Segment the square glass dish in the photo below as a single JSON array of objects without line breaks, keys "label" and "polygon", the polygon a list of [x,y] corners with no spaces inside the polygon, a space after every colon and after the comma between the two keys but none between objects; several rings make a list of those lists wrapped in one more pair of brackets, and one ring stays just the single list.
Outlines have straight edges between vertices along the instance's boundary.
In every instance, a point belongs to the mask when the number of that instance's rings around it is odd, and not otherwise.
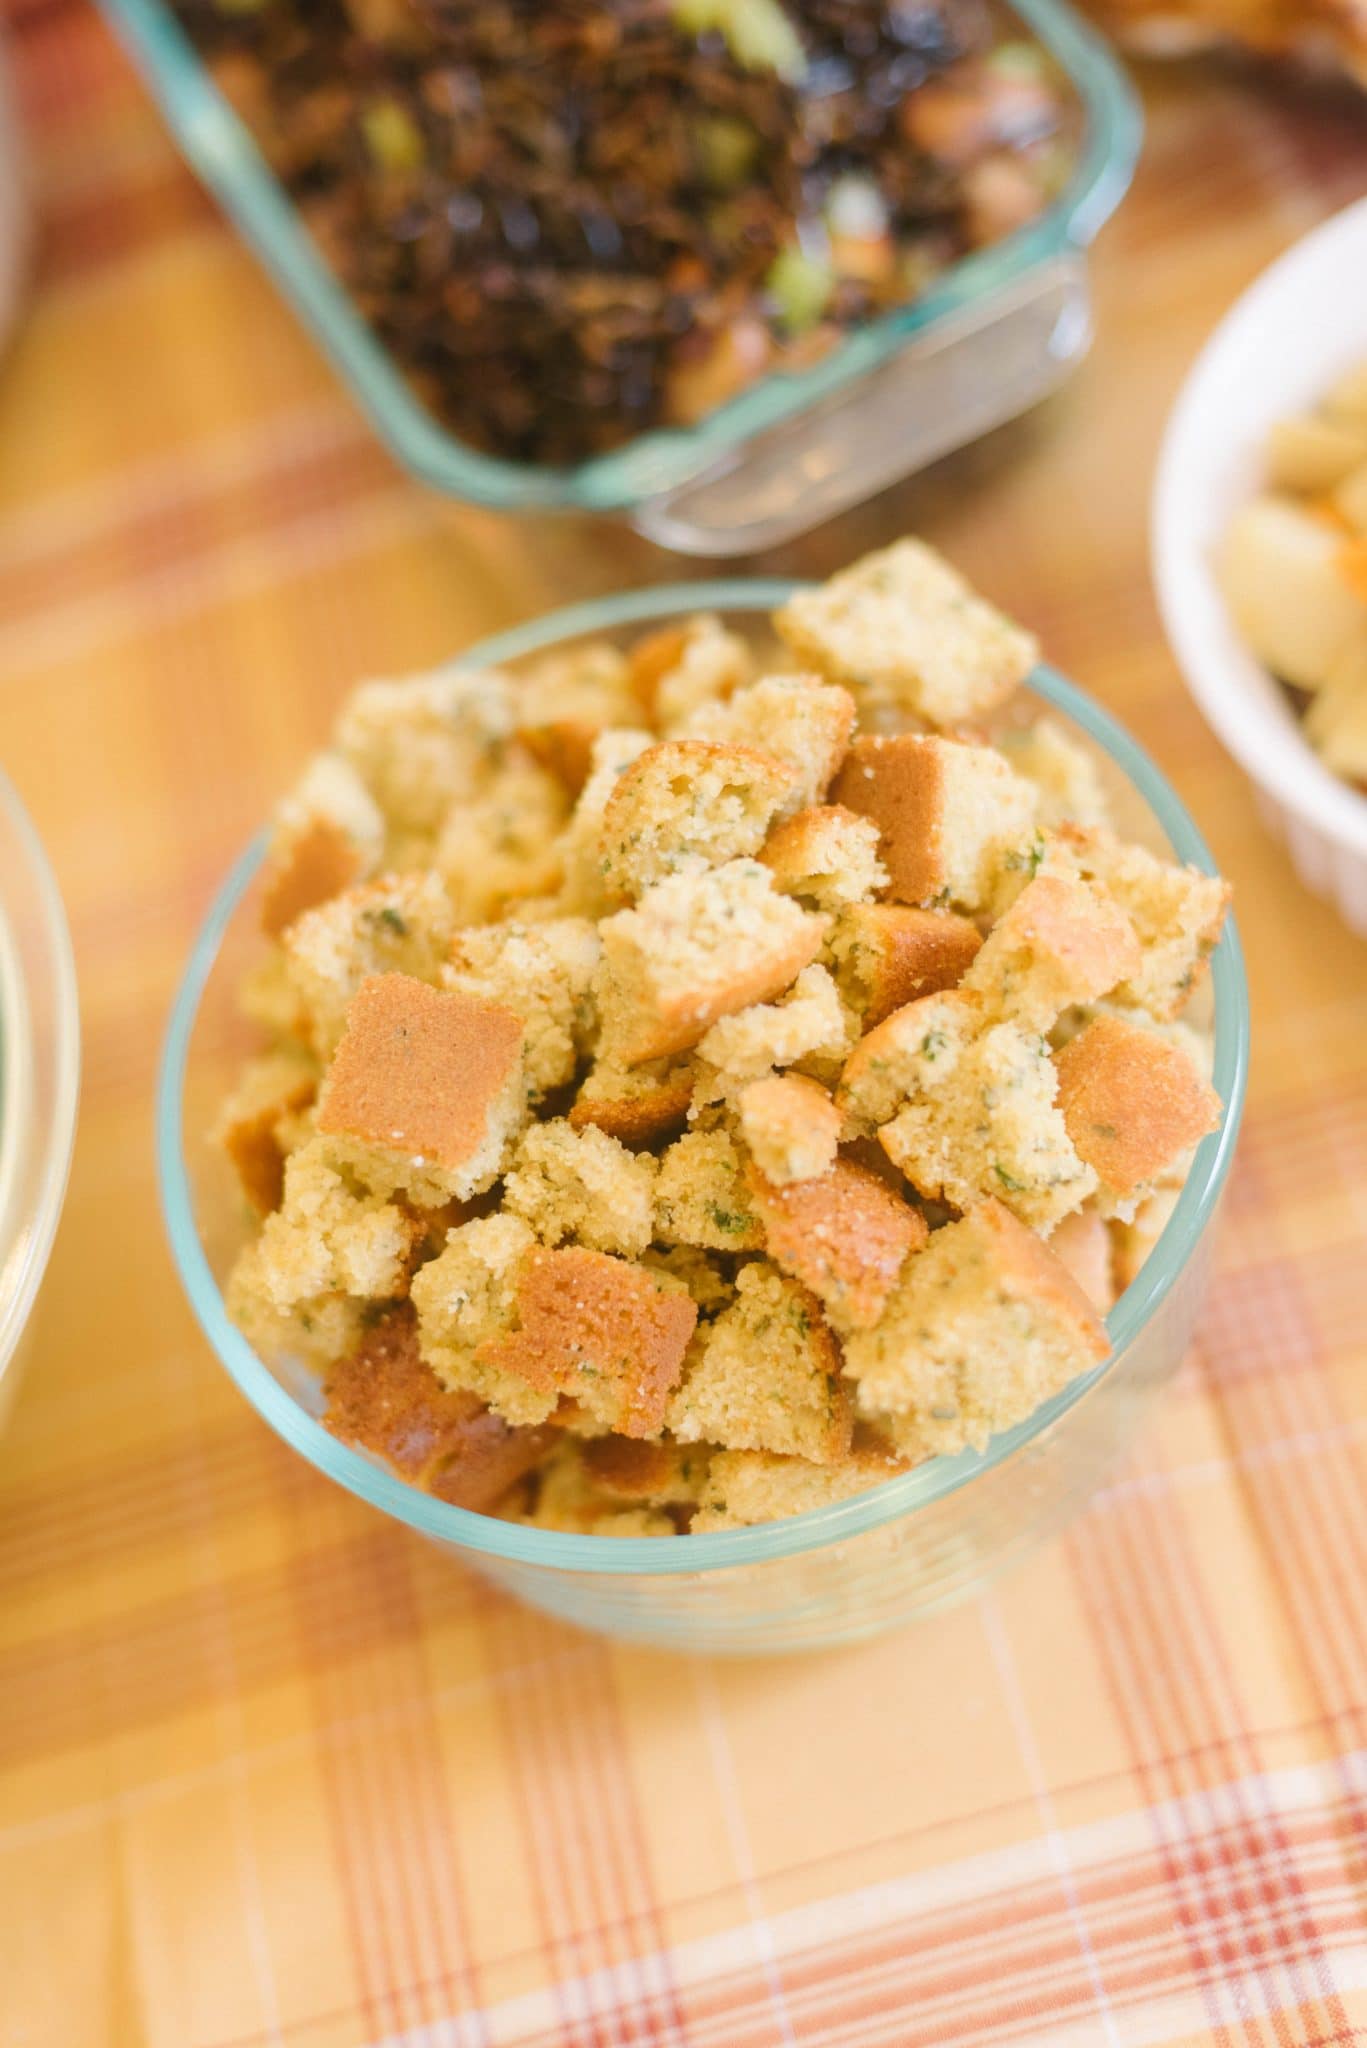
[{"label": "square glass dish", "polygon": [[386,445],[416,476],[445,493],[503,510],[563,509],[624,515],[648,538],[685,553],[724,557],[761,549],[803,532],[1027,409],[1057,386],[1090,345],[1087,248],[1129,186],[1142,124],[1134,92],[1104,41],[1061,0],[1017,0],[1003,11],[1046,50],[1070,83],[1080,109],[1077,159],[1063,191],[1040,218],[1005,239],[955,262],[919,298],[856,329],[813,368],[770,374],[692,427],[656,429],[573,467],[555,468],[501,459],[463,444],[430,414],[323,261],[298,212],[163,0],[101,0],[104,10],[150,84],[189,164],[219,200],[352,389]]},{"label": "square glass dish", "polygon": [[[978,1451],[935,1457],[870,1491],[809,1513],[751,1527],[667,1538],[562,1533],[464,1510],[410,1485],[324,1428],[322,1382],[313,1367],[289,1356],[269,1365],[227,1315],[222,1288],[248,1227],[236,1178],[208,1132],[254,1038],[236,1003],[244,973],[260,958],[258,878],[266,847],[263,833],[232,870],[202,925],[170,1020],[158,1090],[158,1149],[163,1207],[177,1269],[209,1344],[246,1399],[299,1454],[326,1476],[522,1599],[581,1626],[669,1648],[744,1654],[817,1647],[871,1635],[968,1595],[1060,1527],[1134,1438],[1148,1404],[1182,1359],[1206,1287],[1214,1219],[1235,1147],[1246,1085],[1249,1038],[1248,991],[1232,920],[1213,956],[1202,1021],[1213,1028],[1213,1083],[1226,1108],[1219,1130],[1200,1144],[1174,1212],[1146,1263],[1107,1317],[1112,1355]],[[1094,760],[1125,836],[1213,872],[1207,847],[1173,790],[1142,750],[1103,709],[1052,669],[1037,668],[1002,722],[1049,714]],[[503,668],[589,640],[626,643],[644,626],[667,626],[704,607],[762,649],[771,611],[792,595],[793,584],[738,581],[650,589],[576,606],[479,644],[455,664],[462,669]]]}]

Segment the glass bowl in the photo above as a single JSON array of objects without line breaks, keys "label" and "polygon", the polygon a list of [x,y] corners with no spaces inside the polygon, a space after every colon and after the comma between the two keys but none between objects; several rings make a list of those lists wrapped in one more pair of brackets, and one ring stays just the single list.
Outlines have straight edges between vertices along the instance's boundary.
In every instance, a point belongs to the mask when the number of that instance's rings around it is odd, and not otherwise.
[{"label": "glass bowl", "polygon": [[1047,50],[1070,81],[1080,107],[1082,130],[1076,165],[1063,191],[1040,218],[1001,242],[956,261],[922,296],[852,332],[831,354],[806,372],[771,374],[690,429],[659,429],[570,468],[533,465],[484,454],[454,438],[423,405],[323,261],[291,200],[191,45],[166,0],[100,0],[106,15],[143,73],[188,163],[219,201],[343,378],[396,458],[421,479],[447,494],[511,512],[558,509],[624,514],[648,537],[679,552],[722,557],[758,551],[811,528],[1024,411],[1058,386],[1086,352],[1092,336],[1087,249],[1129,187],[1143,127],[1137,98],[1107,43],[1062,0],[1015,0],[1002,11]]},{"label": "glass bowl", "polygon": [[0,1421],[14,1396],[26,1330],[51,1249],[65,1193],[75,1130],[79,1082],[79,1011],[74,964],[61,896],[37,835],[11,784],[0,774]]},{"label": "glass bowl", "polygon": [[[867,1636],[968,1593],[1059,1525],[1133,1436],[1145,1403],[1181,1360],[1205,1289],[1211,1226],[1234,1149],[1244,1094],[1249,1035],[1247,990],[1237,937],[1231,925],[1214,956],[1209,991],[1215,1034],[1214,1083],[1227,1107],[1221,1129],[1202,1143],[1174,1214],[1147,1265],[1109,1316],[1112,1356],[982,1452],[937,1459],[852,1500],[771,1525],[668,1539],[628,1539],[548,1532],[470,1513],[415,1490],[323,1430],[316,1377],[268,1368],[227,1317],[219,1285],[244,1230],[241,1199],[206,1134],[247,1039],[233,1002],[240,976],[260,948],[251,893],[265,844],[258,838],[229,875],[197,940],[170,1022],[159,1086],[158,1135],[163,1201],[173,1251],[195,1312],[221,1361],[253,1406],[294,1448],[326,1475],[534,1605],[589,1628],[659,1645],[707,1652],[792,1650]],[[741,581],[646,590],[574,607],[479,644],[459,666],[502,666],[585,637],[627,637],[640,626],[710,609],[753,638],[767,636],[767,615],[797,587],[785,582]],[[1127,833],[1209,870],[1210,854],[1179,800],[1148,757],[1104,711],[1052,670],[1040,667],[1020,695],[1017,718],[1045,707],[1095,750]]]}]

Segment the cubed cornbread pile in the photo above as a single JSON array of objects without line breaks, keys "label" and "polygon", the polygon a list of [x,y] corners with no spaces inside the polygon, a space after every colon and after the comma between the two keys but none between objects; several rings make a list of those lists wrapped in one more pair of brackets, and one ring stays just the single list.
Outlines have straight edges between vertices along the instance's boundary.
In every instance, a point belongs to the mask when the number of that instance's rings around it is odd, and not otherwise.
[{"label": "cubed cornbread pile", "polygon": [[517,674],[459,669],[360,688],[277,819],[262,892],[263,954],[242,995],[265,1040],[222,1112],[219,1135],[249,1204],[251,1229],[226,1286],[230,1312],[262,1355],[316,1368],[331,1431],[446,1501],[553,1530],[637,1537],[724,1530],[830,1505],[928,1458],[979,1449],[1108,1355],[1104,1313],[1136,1275],[1171,1213],[1197,1143],[1220,1124],[1207,1037],[1184,1016],[1226,916],[1227,885],[1118,837],[1095,761],[1058,725],[1005,710],[1035,661],[1035,645],[922,544],[908,539],[791,600],[775,617],[767,656],[715,617],[691,618],[628,645],[573,645]]}]

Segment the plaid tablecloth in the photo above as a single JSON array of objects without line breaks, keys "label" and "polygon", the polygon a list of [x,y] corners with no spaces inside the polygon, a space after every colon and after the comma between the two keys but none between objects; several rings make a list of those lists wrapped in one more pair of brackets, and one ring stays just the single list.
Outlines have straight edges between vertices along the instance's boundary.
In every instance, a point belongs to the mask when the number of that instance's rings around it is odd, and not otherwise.
[{"label": "plaid tablecloth", "polygon": [[399,475],[178,161],[104,29],[70,0],[30,0],[12,22],[44,223],[30,315],[0,375],[0,751],[48,839],[70,907],[82,979],[87,1078],[75,1173],[28,1378],[0,1453],[0,2032],[5,2048],[827,2048],[1217,2044],[1320,2048],[1367,2038],[1363,1895],[1367,1785],[1367,952],[1296,888],[1235,773],[1192,711],[1161,642],[1145,576],[1145,504],[1158,428],[1187,360],[1225,303],[1272,253],[1367,183],[1367,127],[1347,107],[1287,103],[1211,76],[1153,86],[1147,166],[1098,263],[1102,344],[1068,395],[1035,419],[763,567],[823,570],[910,525],[937,539],[1153,745],[1202,819],[1237,886],[1259,1021],[1252,1103],[1199,1344],[1134,1457],[1066,1536],[981,1600],[872,1647],[774,1665],[670,1660],[586,1639],[519,1609],[305,1469],[244,1407],[196,1333],[172,1275],[155,1206],[149,1111],[157,1040],[176,972],[214,881],[357,676],[420,664],[553,601],[679,571],[617,530],[498,520],[440,504]]}]

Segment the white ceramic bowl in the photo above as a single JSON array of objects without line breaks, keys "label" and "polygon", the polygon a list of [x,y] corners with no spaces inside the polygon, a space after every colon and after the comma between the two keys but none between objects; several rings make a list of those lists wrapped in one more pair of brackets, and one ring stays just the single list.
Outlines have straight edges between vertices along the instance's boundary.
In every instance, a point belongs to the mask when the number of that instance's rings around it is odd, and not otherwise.
[{"label": "white ceramic bowl", "polygon": [[1208,343],[1183,389],[1166,433],[1154,493],[1151,536],[1156,587],[1167,632],[1192,693],[1212,728],[1255,784],[1265,819],[1284,839],[1305,886],[1333,901],[1352,929],[1367,936],[1367,798],[1328,772],[1307,743],[1279,684],[1239,641],[1213,574],[1215,553],[1237,507],[1258,488],[1268,430],[1279,417],[1312,407],[1338,374],[1367,357],[1367,198],[1350,207],[1293,246],[1239,300]]}]

